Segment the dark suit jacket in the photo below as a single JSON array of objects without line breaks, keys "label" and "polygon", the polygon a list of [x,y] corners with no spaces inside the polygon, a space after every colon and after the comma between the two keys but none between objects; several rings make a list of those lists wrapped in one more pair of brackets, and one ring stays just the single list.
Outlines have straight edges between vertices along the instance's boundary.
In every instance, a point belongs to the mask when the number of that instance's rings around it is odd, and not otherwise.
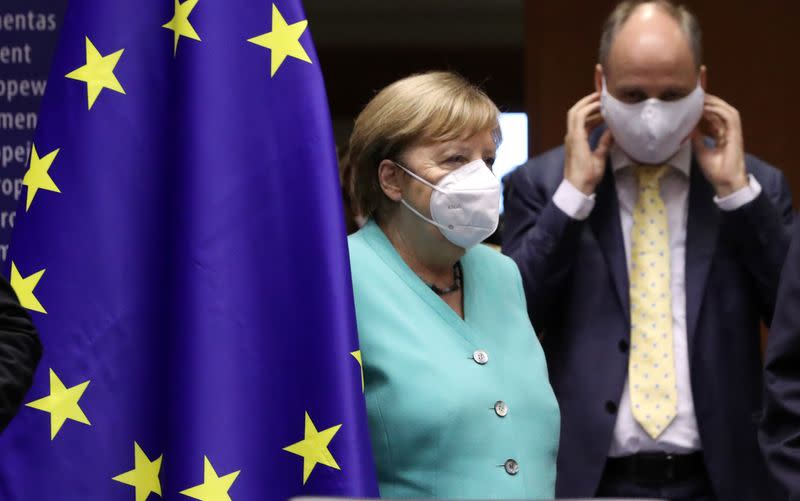
[{"label": "dark suit jacket", "polygon": [[[610,446],[619,402],[626,379],[630,333],[629,294],[626,259],[614,179],[610,165],[596,191],[596,204],[587,221],[575,221],[555,206],[551,198],[563,178],[564,151],[562,146],[524,164],[505,179],[505,219],[503,252],[513,258],[521,269],[531,320],[542,338],[553,386],[562,409],[562,433],[558,461],[557,496],[589,497],[595,494]],[[713,200],[714,192],[693,158],[691,167],[686,252],[686,298],[687,330],[694,404],[707,468],[716,494],[720,500],[765,500],[767,475],[757,441],[757,429],[762,407],[762,369],[760,359],[760,320],[771,321],[779,274],[789,243],[788,227],[793,217],[790,192],[781,172],[754,157],[746,157],[747,169],[761,184],[764,192],[748,205],[731,212],[720,211]]]},{"label": "dark suit jacket", "polygon": [[800,500],[800,221],[795,226],[794,238],[783,271],[778,296],[778,301],[768,342],[765,364],[765,414],[760,433],[761,444],[766,457],[769,470],[778,481],[783,492],[781,498],[785,500]]},{"label": "dark suit jacket", "polygon": [[37,333],[27,312],[19,303],[16,296],[7,280],[0,276],[0,432],[4,429],[17,412],[27,391],[31,386],[33,375],[42,353],[42,348]]}]

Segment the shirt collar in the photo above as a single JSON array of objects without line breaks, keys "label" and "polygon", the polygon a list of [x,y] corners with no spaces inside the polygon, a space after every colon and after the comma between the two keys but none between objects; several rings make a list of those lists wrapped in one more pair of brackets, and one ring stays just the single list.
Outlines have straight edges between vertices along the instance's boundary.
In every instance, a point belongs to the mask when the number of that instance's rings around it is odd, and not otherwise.
[{"label": "shirt collar", "polygon": [[[681,146],[677,153],[663,163],[673,167],[688,177],[690,170],[692,148],[691,147],[691,140],[687,140]],[[610,158],[613,171],[616,172],[626,167],[632,166],[636,164],[618,145],[614,144],[611,149],[610,154]]]}]

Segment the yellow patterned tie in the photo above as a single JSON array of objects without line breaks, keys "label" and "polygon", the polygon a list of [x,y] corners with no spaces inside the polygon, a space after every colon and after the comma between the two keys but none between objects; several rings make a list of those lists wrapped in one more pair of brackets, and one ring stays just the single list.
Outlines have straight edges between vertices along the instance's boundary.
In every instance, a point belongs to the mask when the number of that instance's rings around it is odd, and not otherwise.
[{"label": "yellow patterned tie", "polygon": [[669,166],[635,166],[635,170],[638,180],[638,196],[633,211],[633,226],[631,232],[631,263],[630,286],[631,320],[631,349],[629,361],[629,390],[633,415],[636,420],[651,437],[656,438],[667,428],[674,418],[677,410],[677,391],[674,362],[670,278],[670,255],[667,211],[659,190],[659,181]]}]

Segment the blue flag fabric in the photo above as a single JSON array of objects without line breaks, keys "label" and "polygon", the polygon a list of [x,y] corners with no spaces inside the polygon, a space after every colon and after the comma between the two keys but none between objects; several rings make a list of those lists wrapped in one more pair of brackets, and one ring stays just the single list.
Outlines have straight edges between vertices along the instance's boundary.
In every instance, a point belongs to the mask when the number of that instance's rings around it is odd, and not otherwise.
[{"label": "blue flag fabric", "polygon": [[149,0],[143,1],[73,0],[69,5],[43,103],[10,254],[12,284],[40,330],[46,352],[23,409],[0,439],[0,500],[280,500],[303,494],[376,496],[377,488],[369,441],[334,146],[322,76],[302,7],[298,0]]}]

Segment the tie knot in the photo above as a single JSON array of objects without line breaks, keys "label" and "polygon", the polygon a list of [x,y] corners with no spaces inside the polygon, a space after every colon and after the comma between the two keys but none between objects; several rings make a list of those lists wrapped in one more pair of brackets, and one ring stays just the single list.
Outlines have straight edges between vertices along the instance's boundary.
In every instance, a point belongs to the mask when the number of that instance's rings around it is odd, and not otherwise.
[{"label": "tie knot", "polygon": [[665,165],[654,166],[650,165],[640,165],[635,167],[635,170],[640,188],[649,189],[658,189],[660,179],[666,172],[669,166]]}]

